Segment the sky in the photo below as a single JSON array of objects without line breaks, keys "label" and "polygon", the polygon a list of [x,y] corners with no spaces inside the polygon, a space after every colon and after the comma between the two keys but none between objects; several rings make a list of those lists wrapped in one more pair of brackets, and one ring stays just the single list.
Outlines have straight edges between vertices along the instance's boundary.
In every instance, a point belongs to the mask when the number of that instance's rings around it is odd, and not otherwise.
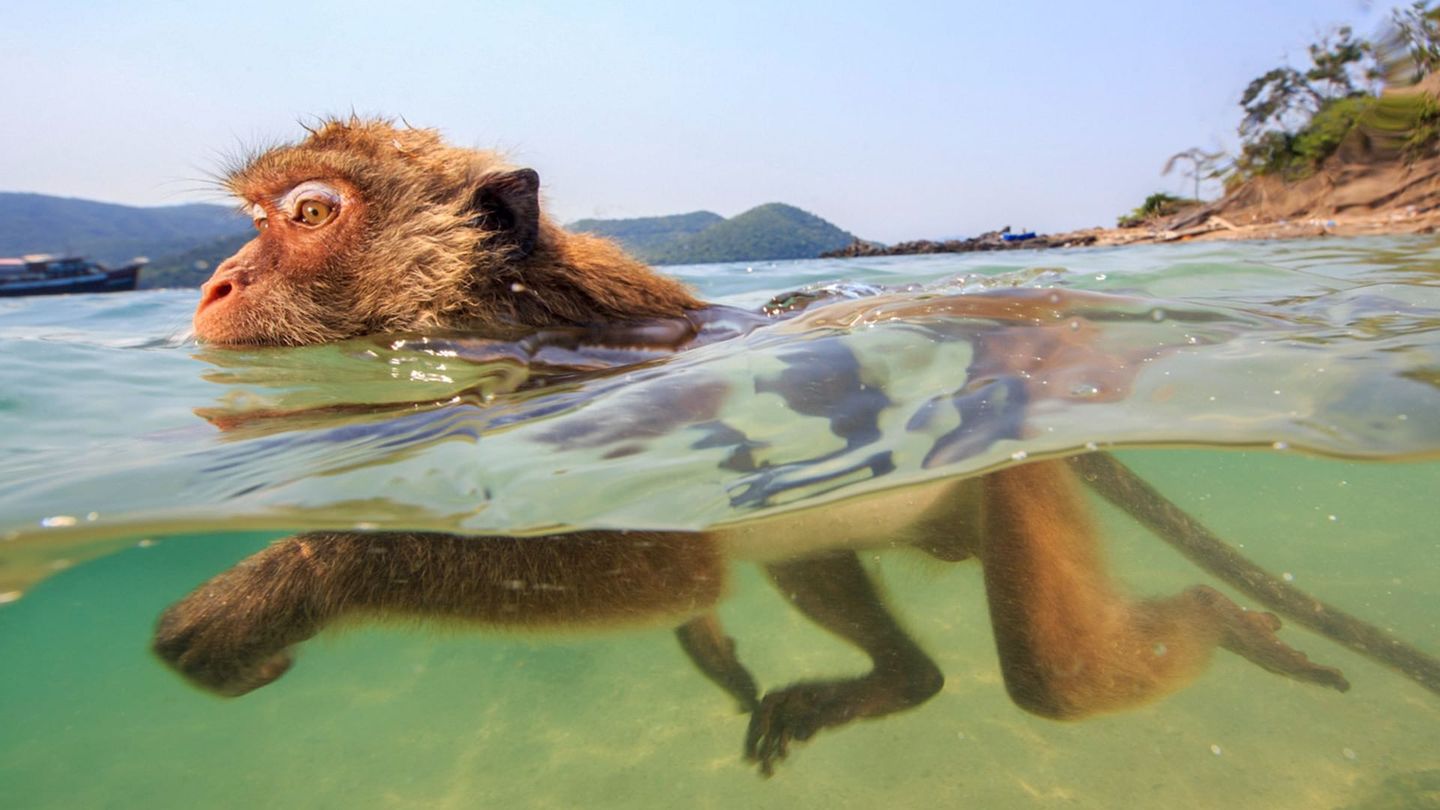
[{"label": "sky", "polygon": [[228,201],[205,183],[230,154],[303,136],[300,124],[326,114],[379,114],[442,130],[456,144],[497,149],[540,173],[546,206],[562,223],[584,217],[633,217],[707,210],[730,216],[771,200],[799,205],[865,238],[883,241],[974,235],[1003,225],[1047,231],[1108,224],[1154,191],[1187,192],[1190,180],[1159,172],[1170,155],[1193,146],[1235,148],[1240,95],[1249,80],[1280,64],[1304,60],[1305,46],[1339,23],[1368,35],[1378,30],[1393,3],[1352,0],[1218,0],[1214,2],[909,2],[661,3],[307,0],[224,2],[0,2],[0,188],[141,205]]}]

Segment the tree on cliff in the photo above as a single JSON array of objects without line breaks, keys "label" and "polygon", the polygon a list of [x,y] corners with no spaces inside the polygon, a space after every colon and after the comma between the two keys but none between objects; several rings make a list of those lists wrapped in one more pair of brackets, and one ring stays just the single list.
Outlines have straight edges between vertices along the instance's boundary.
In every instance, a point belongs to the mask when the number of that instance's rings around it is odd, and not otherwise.
[{"label": "tree on cliff", "polygon": [[1391,16],[1393,29],[1384,49],[1388,80],[1392,82],[1413,83],[1436,71],[1440,66],[1440,9],[1430,10],[1428,0],[1417,0],[1409,6],[1394,9]]},{"label": "tree on cliff", "polygon": [[1311,63],[1304,70],[1290,66],[1277,67],[1250,82],[1239,101],[1244,113],[1239,129],[1242,140],[1241,152],[1235,163],[1235,178],[1239,179],[1262,174],[1303,175],[1334,151],[1366,111],[1375,94],[1383,70],[1374,45],[1355,36],[1349,26],[1342,26],[1307,48]]},{"label": "tree on cliff", "polygon": [[1377,45],[1355,36],[1350,27],[1341,27],[1308,48],[1310,64],[1302,70],[1291,66],[1278,67],[1253,80],[1244,91],[1240,103],[1244,113],[1239,129],[1243,145],[1226,186],[1258,175],[1273,174],[1288,178],[1304,177],[1338,149],[1357,127],[1399,145],[1407,159],[1423,154],[1440,136],[1440,108],[1426,95],[1401,100],[1378,97],[1381,79],[1391,88],[1412,84],[1440,68],[1440,9],[1432,9],[1430,0],[1418,0],[1392,10],[1390,29]]},{"label": "tree on cliff", "polygon": [[1224,170],[1226,154],[1222,151],[1207,151],[1196,147],[1192,147],[1169,157],[1162,170],[1162,175],[1169,175],[1181,161],[1189,161],[1192,167],[1183,174],[1192,178],[1194,182],[1194,200],[1200,201],[1200,185],[1203,180],[1219,178]]}]

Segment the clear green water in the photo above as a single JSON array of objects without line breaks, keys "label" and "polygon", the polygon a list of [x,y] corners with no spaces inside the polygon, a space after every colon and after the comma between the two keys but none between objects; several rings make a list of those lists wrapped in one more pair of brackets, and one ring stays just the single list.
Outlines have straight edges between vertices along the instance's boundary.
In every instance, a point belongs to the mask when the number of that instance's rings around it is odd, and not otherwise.
[{"label": "clear green water", "polygon": [[[311,642],[283,680],[235,701],[191,690],[147,653],[154,620],[163,607],[288,529],[356,524],[527,532],[553,525],[697,527],[890,485],[961,474],[1090,443],[1184,446],[1124,451],[1126,462],[1266,568],[1433,653],[1440,653],[1440,464],[1440,244],[1419,240],[1355,240],[885,260],[678,269],[708,297],[747,306],[811,280],[930,284],[925,301],[994,286],[1124,293],[1136,298],[1107,308],[1095,339],[1114,353],[1153,351],[1123,397],[1090,395],[1082,372],[1060,395],[1032,403],[1024,438],[924,463],[944,428],[906,430],[916,410],[961,386],[975,324],[949,316],[891,318],[873,307],[843,326],[811,322],[699,351],[640,373],[514,396],[511,368],[448,356],[434,346],[373,341],[301,351],[213,353],[183,342],[193,292],[0,301],[0,585],[10,601],[0,607],[0,788],[11,807],[923,806],[1440,807],[1440,697],[1318,636],[1292,627],[1283,635],[1316,659],[1343,669],[1354,687],[1344,695],[1279,679],[1224,653],[1190,689],[1143,709],[1067,725],[1033,717],[1010,704],[1000,679],[977,565],[947,565],[907,551],[865,555],[896,611],[948,675],[945,690],[918,710],[821,734],[764,781],[738,757],[746,719],[684,659],[667,628],[540,638],[364,625]],[[616,422],[698,379],[728,382],[724,418],[767,442],[766,459],[799,470],[827,447],[826,432],[739,384],[774,372],[783,354],[812,351],[838,340],[864,358],[893,401],[880,443],[897,461],[889,477],[825,493],[780,481],[769,503],[732,503],[750,481],[690,447],[695,437],[669,433],[616,460],[595,447],[543,444],[557,426]],[[807,623],[746,563],[720,613],[762,685],[863,671],[864,658]],[[1135,593],[1169,593],[1208,578],[1122,515],[1098,504],[1114,570]],[[485,393],[447,411],[248,421],[224,432],[205,419],[342,402],[412,402],[472,389]]]}]

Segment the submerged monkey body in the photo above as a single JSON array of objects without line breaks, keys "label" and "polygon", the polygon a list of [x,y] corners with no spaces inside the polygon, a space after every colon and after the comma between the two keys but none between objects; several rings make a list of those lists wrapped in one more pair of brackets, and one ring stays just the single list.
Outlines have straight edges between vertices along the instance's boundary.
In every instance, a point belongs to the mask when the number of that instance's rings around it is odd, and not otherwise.
[{"label": "submerged monkey body", "polygon": [[[1137,705],[1179,688],[1200,673],[1214,648],[1225,647],[1271,671],[1342,690],[1348,686],[1338,671],[1312,663],[1276,638],[1274,616],[1246,612],[1213,590],[1199,586],[1169,599],[1131,600],[1110,583],[1076,477],[1064,461],[1042,461],[964,481],[947,481],[702,533],[585,531],[531,539],[399,533],[314,533],[288,538],[219,575],[167,610],[158,622],[154,650],[193,682],[222,694],[243,694],[284,674],[293,646],[346,617],[384,615],[432,617],[522,628],[621,626],[669,619],[690,659],[751,715],[744,751],[768,775],[791,743],[856,719],[881,716],[919,704],[940,690],[942,673],[894,620],[853,553],[858,548],[913,547],[943,560],[979,560],[1007,689],[1020,707],[1048,717],[1071,719]],[[537,175],[482,152],[448,146],[433,132],[355,120],[325,124],[302,143],[262,153],[232,175],[228,184],[255,218],[260,235],[218,268],[204,288],[194,322],[198,338],[214,344],[299,345],[388,331],[468,330],[508,336],[537,328],[668,352],[682,349],[704,334],[718,312],[603,239],[560,230],[541,212]],[[868,654],[874,669],[859,678],[805,681],[762,693],[711,611],[724,592],[727,566],[732,559],[758,560],[799,611]],[[1047,380],[1046,356],[1088,351],[1084,335],[1063,327],[1023,329],[1054,304],[1021,295],[972,297],[954,306],[1000,325],[977,342],[971,373],[989,382],[954,397],[966,423],[949,438],[952,453],[1018,432],[1029,380]],[[847,443],[866,433],[885,398],[850,386],[824,368],[794,367],[773,383],[795,412],[827,416]]]}]

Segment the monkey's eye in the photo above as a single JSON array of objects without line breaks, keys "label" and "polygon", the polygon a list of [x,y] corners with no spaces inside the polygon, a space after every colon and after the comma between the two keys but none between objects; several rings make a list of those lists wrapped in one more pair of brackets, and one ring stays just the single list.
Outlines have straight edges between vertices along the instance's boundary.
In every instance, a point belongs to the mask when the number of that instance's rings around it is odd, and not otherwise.
[{"label": "monkey's eye", "polygon": [[326,223],[333,219],[341,206],[341,195],[337,190],[320,181],[308,181],[298,185],[292,189],[278,201],[278,207],[285,212],[296,222],[309,227],[317,227]]},{"label": "monkey's eye", "polygon": [[327,201],[316,199],[305,199],[298,202],[296,215],[298,220],[309,226],[318,226],[329,220],[333,214],[333,206]]},{"label": "monkey's eye", "polygon": [[268,217],[258,217],[253,220],[256,230],[262,232],[268,229]]}]

